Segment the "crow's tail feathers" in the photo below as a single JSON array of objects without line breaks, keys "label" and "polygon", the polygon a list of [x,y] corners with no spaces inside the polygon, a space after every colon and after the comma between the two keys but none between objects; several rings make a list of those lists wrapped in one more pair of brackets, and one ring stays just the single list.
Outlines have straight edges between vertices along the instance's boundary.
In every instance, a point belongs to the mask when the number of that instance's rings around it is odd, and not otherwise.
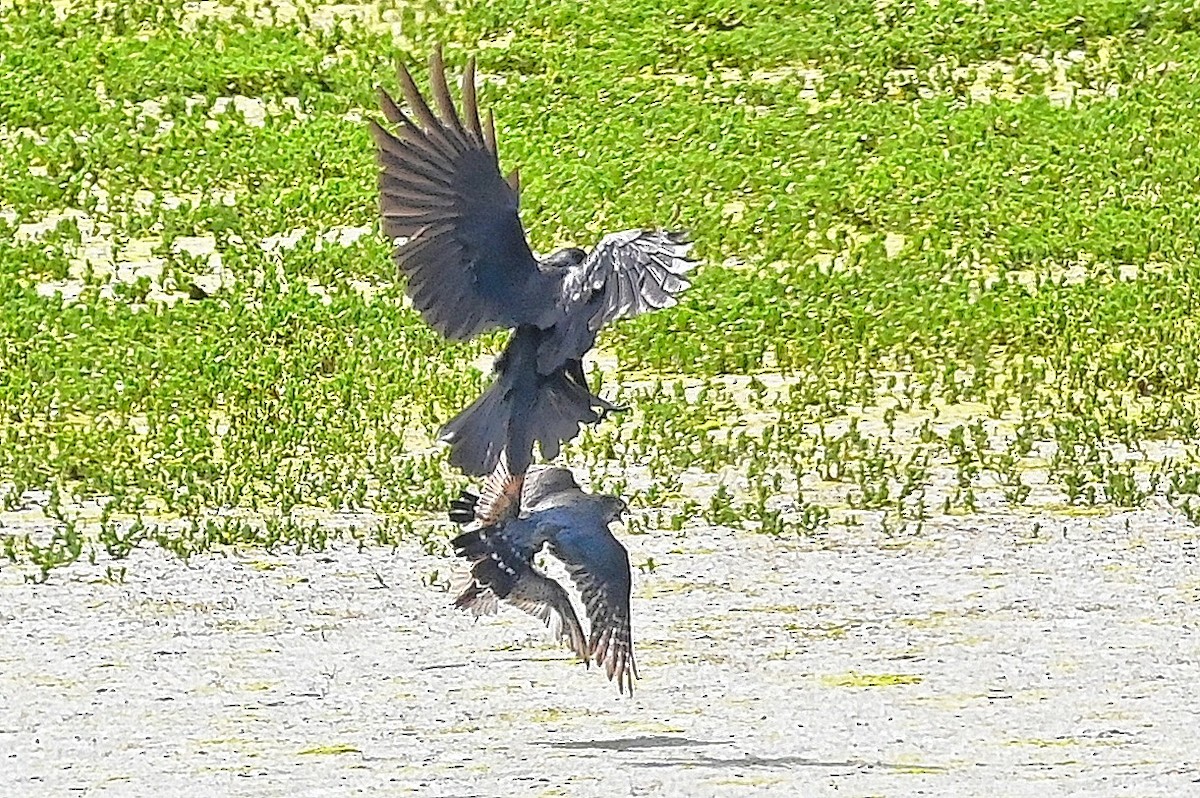
[{"label": "crow's tail feathers", "polygon": [[439,438],[450,444],[450,463],[470,476],[485,476],[494,473],[503,452],[507,457],[509,470],[514,476],[523,476],[532,460],[532,452],[535,442],[539,445],[544,458],[551,459],[558,455],[561,445],[578,435],[581,425],[599,422],[603,413],[621,409],[589,392],[588,388],[569,378],[564,369],[538,379],[536,389],[529,391],[518,388],[503,374],[475,401],[442,428]]},{"label": "crow's tail feathers", "polygon": [[502,375],[478,398],[443,427],[439,433],[440,440],[450,444],[450,462],[470,476],[485,476],[491,473],[498,461],[504,445],[508,403],[505,395],[509,390]]}]

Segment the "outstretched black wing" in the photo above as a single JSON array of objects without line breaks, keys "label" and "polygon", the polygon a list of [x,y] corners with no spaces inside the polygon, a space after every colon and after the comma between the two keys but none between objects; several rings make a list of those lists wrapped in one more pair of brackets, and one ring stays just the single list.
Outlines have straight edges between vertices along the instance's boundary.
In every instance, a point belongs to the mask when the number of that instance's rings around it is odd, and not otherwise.
[{"label": "outstretched black wing", "polygon": [[633,681],[638,675],[633,652],[630,613],[631,574],[627,551],[605,524],[589,525],[561,532],[551,543],[551,552],[563,562],[580,592],[589,621],[590,631],[589,649],[596,664],[603,667],[609,680],[615,680],[621,692],[633,693]]},{"label": "outstretched black wing", "polygon": [[474,61],[469,61],[463,77],[461,116],[450,95],[440,49],[430,56],[431,90],[438,112],[431,109],[402,64],[397,72],[410,114],[404,113],[384,90],[380,90],[383,114],[396,127],[394,134],[372,121],[369,126],[376,142],[384,234],[402,240],[395,252],[396,263],[408,279],[407,292],[426,321],[447,338],[465,339],[491,329],[527,323],[547,326],[557,297],[556,280],[542,273],[529,247],[518,215],[519,195],[516,172],[508,183],[500,173],[492,116],[482,125],[476,103]]},{"label": "outstretched black wing", "polygon": [[579,266],[572,267],[563,280],[559,300],[560,316],[554,327],[553,338],[539,346],[538,371],[546,375],[570,360],[580,358],[591,348],[600,329],[610,321],[676,305],[676,295],[691,285],[682,275],[693,269],[694,262],[686,256],[692,246],[681,232],[634,229],[605,236]]}]

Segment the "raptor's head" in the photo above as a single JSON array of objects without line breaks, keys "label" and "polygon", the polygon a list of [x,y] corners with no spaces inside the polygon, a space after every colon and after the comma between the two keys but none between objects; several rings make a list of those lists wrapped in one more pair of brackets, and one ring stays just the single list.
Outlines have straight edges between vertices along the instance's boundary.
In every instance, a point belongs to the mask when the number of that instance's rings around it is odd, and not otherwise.
[{"label": "raptor's head", "polygon": [[616,496],[608,495],[597,495],[595,498],[599,501],[603,510],[606,521],[610,523],[620,519],[620,517],[628,512],[628,505],[624,500]]},{"label": "raptor's head", "polygon": [[572,268],[582,263],[586,256],[585,250],[573,247],[558,250],[552,253],[540,262],[544,268]]}]

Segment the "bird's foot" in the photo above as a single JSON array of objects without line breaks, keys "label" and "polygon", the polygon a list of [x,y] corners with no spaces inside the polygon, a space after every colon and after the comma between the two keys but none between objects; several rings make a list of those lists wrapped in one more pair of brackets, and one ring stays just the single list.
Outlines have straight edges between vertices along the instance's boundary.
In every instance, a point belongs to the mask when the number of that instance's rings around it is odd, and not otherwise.
[{"label": "bird's foot", "polygon": [[598,421],[604,419],[610,414],[618,414],[626,412],[631,408],[627,405],[618,405],[598,397],[594,397],[595,401],[593,405],[598,411]]}]

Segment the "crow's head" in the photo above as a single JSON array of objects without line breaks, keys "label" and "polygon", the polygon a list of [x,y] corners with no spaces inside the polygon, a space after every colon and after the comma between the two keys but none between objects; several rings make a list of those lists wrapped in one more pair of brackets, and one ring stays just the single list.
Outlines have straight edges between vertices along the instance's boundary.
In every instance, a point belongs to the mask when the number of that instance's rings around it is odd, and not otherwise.
[{"label": "crow's head", "polygon": [[546,257],[542,262],[543,267],[562,268],[572,268],[581,264],[586,256],[585,251],[579,248],[571,247],[558,250]]}]

